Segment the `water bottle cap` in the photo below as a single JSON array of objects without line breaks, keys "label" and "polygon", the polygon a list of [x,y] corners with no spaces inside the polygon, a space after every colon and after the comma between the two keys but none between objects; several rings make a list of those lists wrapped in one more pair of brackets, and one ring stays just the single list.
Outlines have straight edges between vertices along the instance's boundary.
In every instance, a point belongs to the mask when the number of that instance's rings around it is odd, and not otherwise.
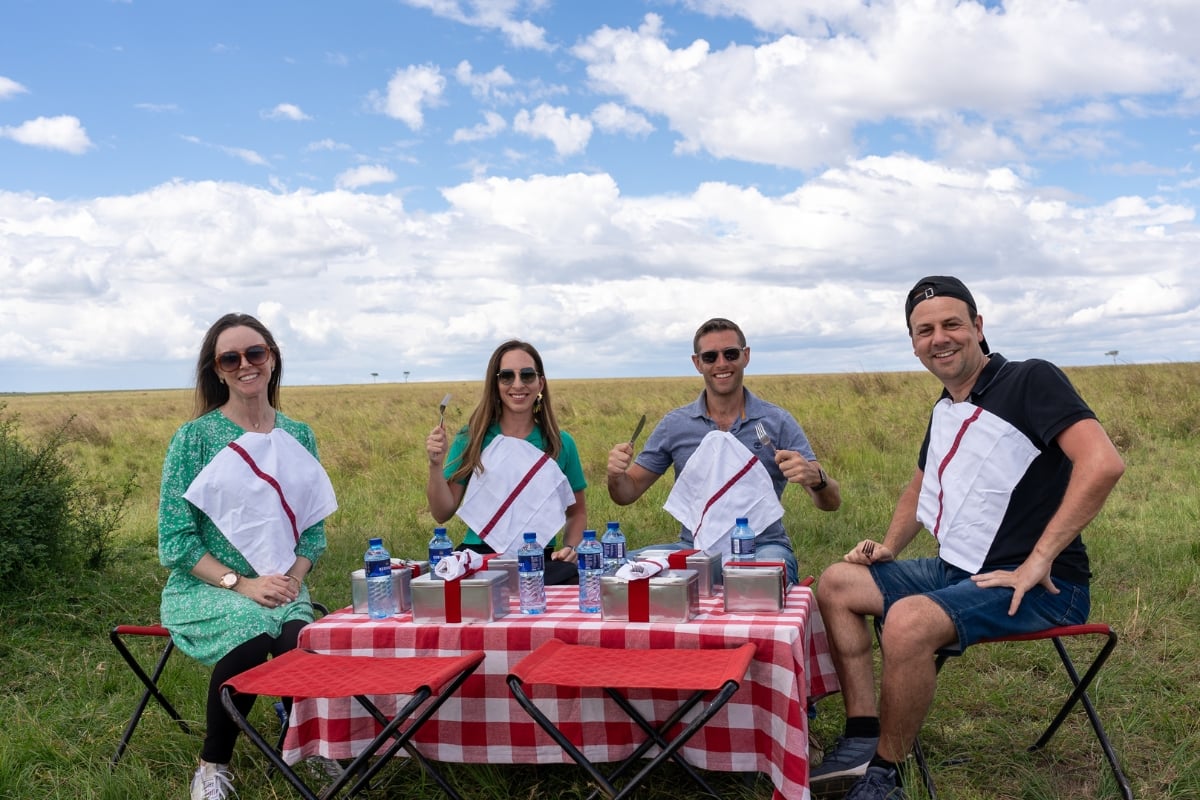
[{"label": "water bottle cap", "polygon": [[735,523],[737,525],[748,525],[748,518],[744,517],[737,517]]},{"label": "water bottle cap", "polygon": [[382,546],[382,537],[373,537],[369,539],[369,546]]},{"label": "water bottle cap", "polygon": [[619,522],[615,521],[611,521],[607,522],[607,529],[614,529],[619,528]]},{"label": "water bottle cap", "polygon": [[444,527],[434,527],[434,535],[445,535],[447,529]]},{"label": "water bottle cap", "polygon": [[525,532],[523,535],[524,541],[529,542],[536,542],[536,532]]},{"label": "water bottle cap", "polygon": [[583,539],[596,539],[596,530],[586,529],[583,532]]}]

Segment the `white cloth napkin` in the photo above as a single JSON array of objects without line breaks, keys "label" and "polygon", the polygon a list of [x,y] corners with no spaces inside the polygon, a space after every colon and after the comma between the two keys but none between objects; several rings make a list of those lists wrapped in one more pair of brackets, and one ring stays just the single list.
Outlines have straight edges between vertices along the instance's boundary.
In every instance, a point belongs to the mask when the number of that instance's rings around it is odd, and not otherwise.
[{"label": "white cloth napkin", "polygon": [[614,574],[616,578],[626,581],[650,577],[669,568],[669,560],[665,558],[652,557],[647,559],[641,559],[627,562],[618,568]]},{"label": "white cloth napkin", "polygon": [[759,459],[729,432],[711,431],[704,438],[679,475],[663,508],[693,533],[695,546],[709,554],[721,553],[724,561],[729,559],[729,536],[737,517],[746,517],[752,530],[758,533],[783,517],[784,510],[775,492],[769,473]]},{"label": "white cloth napkin", "polygon": [[479,569],[484,563],[483,555],[470,550],[463,551],[455,551],[443,557],[434,568],[435,575],[445,580],[452,580],[470,571]]},{"label": "white cloth napkin", "polygon": [[566,477],[553,459],[524,439],[497,435],[480,456],[484,471],[472,475],[457,513],[496,553],[512,555],[521,544],[524,531],[536,531],[538,544],[544,547],[566,522],[565,510],[574,502],[574,494]]},{"label": "white cloth napkin", "polygon": [[247,432],[223,449],[199,472],[183,496],[208,516],[227,539],[246,559],[259,575],[284,573],[294,562],[299,533],[338,509],[332,485],[320,463],[292,435],[277,427],[267,434]]}]

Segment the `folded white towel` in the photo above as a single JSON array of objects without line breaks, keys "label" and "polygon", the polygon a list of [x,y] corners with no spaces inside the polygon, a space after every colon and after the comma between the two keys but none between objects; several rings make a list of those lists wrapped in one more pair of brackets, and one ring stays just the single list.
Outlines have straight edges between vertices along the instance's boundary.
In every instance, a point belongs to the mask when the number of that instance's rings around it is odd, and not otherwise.
[{"label": "folded white towel", "polygon": [[576,501],[568,480],[555,461],[528,441],[503,435],[495,437],[481,455],[484,472],[471,476],[457,514],[497,553],[513,555],[523,542],[523,532],[536,532],[538,544],[544,547],[566,522],[566,509]]},{"label": "folded white towel", "polygon": [[479,569],[484,563],[483,555],[470,550],[452,552],[441,559],[433,570],[436,575],[444,580],[452,580],[461,576],[470,571]]},{"label": "folded white towel", "polygon": [[670,568],[668,558],[653,558],[630,561],[618,568],[614,575],[619,579],[626,581],[650,577]]},{"label": "folded white towel", "polygon": [[294,563],[300,533],[336,510],[337,504],[331,482],[321,465],[296,439],[282,429],[277,428],[267,434],[247,432],[221,450],[195,478],[183,496],[210,517],[225,537],[246,559],[259,575],[282,574]]},{"label": "folded white towel", "polygon": [[747,517],[752,531],[759,532],[783,517],[784,510],[776,494],[769,474],[761,461],[729,432],[712,431],[706,435],[677,478],[664,508],[693,533],[695,546],[709,554],[721,553],[724,561],[729,559],[729,535],[737,517]]}]

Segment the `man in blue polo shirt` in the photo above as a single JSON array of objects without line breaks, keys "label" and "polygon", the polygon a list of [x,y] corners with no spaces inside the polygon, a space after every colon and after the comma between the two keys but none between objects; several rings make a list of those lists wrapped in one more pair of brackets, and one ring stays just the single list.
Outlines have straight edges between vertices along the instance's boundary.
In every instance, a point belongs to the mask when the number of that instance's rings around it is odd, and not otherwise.
[{"label": "man in blue polo shirt", "polygon": [[[848,786],[847,800],[903,800],[898,766],[910,751],[933,698],[936,685],[935,652],[944,648],[960,650],[984,638],[1012,635],[1085,622],[1090,608],[1088,556],[1079,534],[1098,512],[1124,471],[1123,461],[1096,417],[1058,368],[1042,359],[1013,362],[989,351],[973,296],[957,277],[931,276],[919,280],[906,297],[905,313],[915,356],[945,387],[932,412],[914,475],[900,497],[882,542],[864,540],[821,575],[817,595],[846,710],[845,732],[809,777],[813,790],[823,795]],[[894,560],[923,528],[930,531],[938,541],[938,557]],[[882,619],[883,672],[876,706],[870,616]]]},{"label": "man in blue polo shirt", "polygon": [[[764,446],[756,437],[755,423],[762,423],[776,450],[775,458],[763,458],[778,498],[789,481],[804,486],[818,510],[835,511],[842,503],[838,484],[824,471],[814,455],[802,428],[788,411],[764,401],[743,387],[744,371],[750,360],[750,351],[742,330],[730,320],[715,317],[702,324],[694,336],[692,362],[703,377],[705,388],[695,402],[669,412],[655,428],[635,462],[631,443],[619,443],[610,452],[607,464],[607,483],[610,496],[617,505],[628,505],[638,499],[671,466],[677,478],[706,435],[715,430],[728,431],[753,453],[761,453]],[[758,560],[786,562],[790,583],[798,580],[798,566],[792,546],[780,519],[755,536]],[[679,540],[652,549],[687,549],[693,546],[692,532],[682,525]]]}]

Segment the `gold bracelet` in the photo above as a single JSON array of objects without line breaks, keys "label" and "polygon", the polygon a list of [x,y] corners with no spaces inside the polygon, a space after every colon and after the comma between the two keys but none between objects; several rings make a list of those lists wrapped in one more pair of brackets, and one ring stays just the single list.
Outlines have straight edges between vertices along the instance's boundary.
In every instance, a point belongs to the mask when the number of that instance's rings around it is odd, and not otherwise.
[{"label": "gold bracelet", "polygon": [[298,588],[302,585],[301,579],[294,575],[290,573],[285,573],[285,577],[295,581]]}]

